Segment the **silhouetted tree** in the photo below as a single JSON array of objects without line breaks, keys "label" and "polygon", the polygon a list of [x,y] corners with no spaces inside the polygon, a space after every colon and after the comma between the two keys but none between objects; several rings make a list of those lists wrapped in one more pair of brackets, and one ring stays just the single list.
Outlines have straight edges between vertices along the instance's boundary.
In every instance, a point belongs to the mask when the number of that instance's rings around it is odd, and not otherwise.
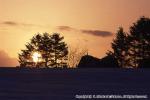
[{"label": "silhouetted tree", "polygon": [[[41,35],[37,36],[39,37],[39,40],[35,39],[33,39],[31,43],[33,42],[37,43],[38,41],[38,51],[41,52],[42,57],[44,60],[45,67],[48,67],[51,62],[52,56],[51,54],[52,50],[52,44],[51,35],[47,33],[44,33],[43,36],[39,36]],[[35,40],[37,41],[34,41]]]},{"label": "silhouetted tree", "polygon": [[113,58],[116,58],[120,67],[125,67],[126,66],[127,52],[128,48],[127,41],[127,37],[125,32],[124,32],[122,27],[120,27],[116,34],[116,38],[114,39],[112,43],[112,47],[113,51],[112,51],[111,55],[115,57]]},{"label": "silhouetted tree", "polygon": [[[61,36],[57,33],[55,33],[51,35],[47,33],[42,34],[44,35],[38,34],[34,35],[30,42],[25,45],[26,47],[26,49],[25,50],[21,50],[21,53],[19,55],[19,60],[20,66],[27,67],[47,67],[45,68],[52,67],[58,67],[58,66],[60,67],[67,66],[66,60],[67,61],[68,48],[65,42],[63,42],[64,37],[59,37]],[[32,57],[34,52],[39,52],[37,53],[41,54],[40,62],[36,62],[36,65],[35,62],[34,62]]]},{"label": "silhouetted tree", "polygon": [[67,61],[66,63],[68,52],[68,48],[66,43],[64,42],[63,41],[64,37],[59,37],[61,36],[57,33],[55,33],[52,35],[51,36],[52,51],[51,52],[52,58],[55,58],[50,61],[53,62],[49,65],[57,67],[61,66],[60,67],[62,66],[63,67],[67,66]]},{"label": "silhouetted tree", "polygon": [[19,59],[20,67],[33,66],[33,63],[30,52],[27,50],[20,50],[23,52],[18,55]]},{"label": "silhouetted tree", "polygon": [[146,66],[146,63],[149,64],[146,62],[150,61],[150,18],[142,17],[141,18],[136,21],[138,22],[133,23],[133,24],[130,28],[130,34],[126,34],[123,30],[123,28],[120,28],[118,32],[117,31],[116,39],[113,40],[112,47],[113,51],[111,53],[118,61],[120,67],[127,67],[132,66],[133,68],[142,67]]},{"label": "silhouetted tree", "polygon": [[129,46],[130,44],[129,52],[131,60],[130,62],[131,62],[134,68],[137,68],[139,66],[140,68],[139,63],[142,62],[144,61],[142,60],[150,59],[150,18],[142,17],[135,23],[133,23],[133,24],[130,28],[129,43],[130,43]]}]

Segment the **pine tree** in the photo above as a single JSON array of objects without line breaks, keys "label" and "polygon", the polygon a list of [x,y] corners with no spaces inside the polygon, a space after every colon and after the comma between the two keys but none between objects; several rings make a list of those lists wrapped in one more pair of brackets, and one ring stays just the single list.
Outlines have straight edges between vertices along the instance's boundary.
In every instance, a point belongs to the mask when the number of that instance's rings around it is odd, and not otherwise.
[{"label": "pine tree", "polygon": [[133,24],[130,28],[130,37],[129,35],[130,41],[130,51],[129,49],[130,56],[132,60],[130,61],[133,63],[133,67],[137,68],[140,62],[146,59],[149,59],[150,57],[150,18],[142,17],[135,23],[133,23]]},{"label": "pine tree", "polygon": [[[66,57],[67,59],[68,49],[67,44],[64,42],[63,41],[64,37],[59,37],[61,36],[57,33],[55,33],[51,35],[47,33],[43,33],[43,35],[39,34],[34,35],[30,42],[25,45],[26,47],[26,49],[25,50],[21,50],[21,53],[17,56],[19,56],[19,60],[20,66],[29,67],[43,67],[47,68],[52,67],[56,67],[61,66],[59,67],[67,66],[66,61],[67,61]],[[32,56],[35,52],[39,52],[37,53],[41,54],[40,62],[36,62],[36,63],[34,62]]]},{"label": "pine tree", "polygon": [[47,33],[44,33],[38,47],[38,51],[41,52],[42,56],[43,60],[44,59],[43,63],[44,62],[46,68],[48,68],[48,67],[51,62],[52,57],[51,59],[52,56],[51,55],[52,48],[52,44],[51,35]]},{"label": "pine tree", "polygon": [[66,59],[67,61],[68,48],[66,43],[62,41],[64,38],[65,37],[60,37],[60,34],[56,33],[55,33],[51,36],[52,46],[52,53],[51,51],[52,55],[52,57],[55,59],[52,59],[52,61],[51,65],[55,67],[60,67],[58,66],[62,67],[67,65]]},{"label": "pine tree", "polygon": [[125,67],[126,65],[126,61],[127,47],[127,42],[126,41],[127,37],[125,32],[124,31],[122,27],[120,27],[116,34],[116,38],[113,40],[112,44],[112,48],[113,50],[111,54],[112,55],[116,58],[120,67]]}]

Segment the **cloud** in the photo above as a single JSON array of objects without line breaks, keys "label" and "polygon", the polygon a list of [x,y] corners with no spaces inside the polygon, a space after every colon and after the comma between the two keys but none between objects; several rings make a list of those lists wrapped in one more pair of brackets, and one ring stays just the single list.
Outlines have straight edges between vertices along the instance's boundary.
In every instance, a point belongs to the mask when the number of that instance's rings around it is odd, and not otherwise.
[{"label": "cloud", "polygon": [[0,67],[14,67],[19,64],[18,63],[18,62],[16,58],[11,58],[5,51],[1,50],[0,51]]},{"label": "cloud", "polygon": [[12,26],[17,26],[18,24],[18,23],[11,21],[5,21],[0,24]]},{"label": "cloud", "polygon": [[13,26],[41,26],[39,25],[31,24],[18,22],[12,21],[4,21],[0,23],[0,25]]},{"label": "cloud", "polygon": [[94,30],[81,30],[82,33],[90,34],[95,36],[106,37],[112,36],[112,33],[108,31]]},{"label": "cloud", "polygon": [[111,32],[107,31],[96,30],[84,29],[86,30],[80,29],[81,30],[68,26],[57,26],[57,29],[61,31],[78,31],[82,33],[88,34],[101,37],[108,37],[113,35]]},{"label": "cloud", "polygon": [[57,26],[57,29],[63,31],[71,31],[75,29],[69,26]]}]

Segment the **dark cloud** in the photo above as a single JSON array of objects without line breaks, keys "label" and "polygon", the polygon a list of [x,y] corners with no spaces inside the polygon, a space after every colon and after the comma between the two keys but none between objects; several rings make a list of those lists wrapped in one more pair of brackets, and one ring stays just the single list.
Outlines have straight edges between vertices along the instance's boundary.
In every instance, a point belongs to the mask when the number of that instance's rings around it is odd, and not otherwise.
[{"label": "dark cloud", "polygon": [[73,28],[74,27],[66,26],[57,26],[57,30],[58,29],[62,31],[79,31],[79,32],[88,34],[101,37],[107,37],[112,36],[112,33],[108,31],[95,30],[91,30],[87,29],[83,30],[81,28],[81,30]]},{"label": "dark cloud", "polygon": [[17,26],[18,24],[18,23],[11,21],[6,21],[2,22],[2,24],[12,26]]},{"label": "dark cloud", "polygon": [[0,23],[1,25],[14,26],[41,26],[39,25],[29,24],[25,23],[21,23],[13,21],[4,21]]},{"label": "dark cloud", "polygon": [[108,31],[94,30],[81,30],[82,33],[90,34],[96,36],[105,37],[112,36],[112,33]]},{"label": "dark cloud", "polygon": [[0,67],[14,67],[19,64],[18,63],[18,62],[16,58],[13,58],[9,57],[9,56],[5,51],[1,50],[0,51]]},{"label": "dark cloud", "polygon": [[57,29],[63,31],[71,31],[75,29],[69,26],[57,26]]}]

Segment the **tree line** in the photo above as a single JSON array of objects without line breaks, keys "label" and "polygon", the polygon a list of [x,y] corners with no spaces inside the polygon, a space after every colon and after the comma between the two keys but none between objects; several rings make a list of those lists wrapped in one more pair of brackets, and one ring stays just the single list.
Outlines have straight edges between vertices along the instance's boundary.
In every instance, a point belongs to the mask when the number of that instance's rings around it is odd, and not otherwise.
[{"label": "tree line", "polygon": [[[55,33],[51,35],[48,33],[45,33],[41,34],[36,34],[30,41],[30,42],[25,45],[26,49],[20,51],[22,52],[19,55],[19,62],[21,67],[41,67],[45,68],[54,67],[65,67],[67,66],[67,62],[68,49],[67,44],[63,41],[64,37],[61,37],[60,34],[56,33]],[[36,59],[39,59],[40,61],[35,62],[34,60],[33,62],[33,57],[35,52],[37,52],[42,56]]]},{"label": "tree line", "polygon": [[134,23],[131,26],[129,30],[129,33],[125,32],[124,31],[122,27],[119,28],[116,34],[116,36],[112,43],[112,52],[111,50],[108,54],[112,55],[113,56],[117,59],[118,63],[119,66],[123,68],[132,67],[132,68],[145,67],[150,67],[150,34],[150,18],[147,18],[143,16]]},{"label": "tree line", "polygon": [[[37,67],[48,68],[69,67],[67,66],[76,67],[79,62],[82,56],[86,55],[87,51],[85,50],[79,50],[76,48],[72,49],[68,49],[68,45],[64,42],[64,38],[62,35],[61,37],[59,33],[54,33],[50,35],[49,33],[45,33],[41,34],[38,34],[34,35],[30,41],[25,45],[26,49],[20,51],[22,52],[18,55],[20,66],[23,67]],[[123,28],[124,27],[120,27],[116,33],[116,35],[111,44],[112,50],[107,52],[107,56],[111,56],[111,57],[115,58],[117,63],[120,68],[133,68],[146,67],[150,67],[150,22],[150,18],[144,17],[144,16],[140,18],[137,21],[131,25],[129,29],[129,32],[125,32]],[[34,61],[33,60],[33,54],[36,52],[42,55],[37,59],[41,60],[36,62]],[[68,61],[73,63],[72,64],[68,63]]]}]

